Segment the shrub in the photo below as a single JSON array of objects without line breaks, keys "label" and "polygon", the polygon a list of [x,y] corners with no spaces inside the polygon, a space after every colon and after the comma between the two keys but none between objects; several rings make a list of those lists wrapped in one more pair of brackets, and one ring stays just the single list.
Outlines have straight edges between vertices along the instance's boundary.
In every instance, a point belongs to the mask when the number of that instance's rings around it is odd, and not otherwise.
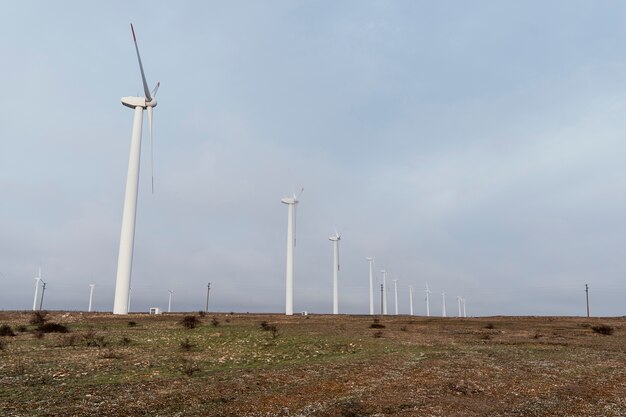
[{"label": "shrub", "polygon": [[184,327],[188,329],[193,329],[200,325],[201,321],[195,316],[191,315],[187,315],[183,317],[183,318],[180,322],[180,324]]},{"label": "shrub", "polygon": [[83,339],[86,345],[85,346],[102,348],[108,346],[108,341],[106,341],[105,337],[98,335],[96,331],[92,328],[87,331],[87,332],[83,334]]},{"label": "shrub", "polygon": [[408,330],[407,326],[403,326],[399,329],[402,331],[405,332],[409,331]]},{"label": "shrub", "polygon": [[371,328],[378,329],[380,329],[387,327],[381,323],[380,324],[380,320],[376,318],[373,322],[369,327]]},{"label": "shrub", "polygon": [[374,333],[373,332],[373,337],[376,338],[382,338],[383,334],[383,332],[382,331],[378,331]]},{"label": "shrub", "polygon": [[128,327],[133,327],[137,326],[137,325],[136,321],[130,320],[132,321],[128,321],[127,324]]},{"label": "shrub", "polygon": [[199,309],[198,314],[200,317],[204,317],[206,316],[206,312],[202,310],[200,310]]},{"label": "shrub", "polygon": [[262,321],[260,324],[260,328],[265,331],[269,331],[269,327],[270,327],[269,323],[266,321]]},{"label": "shrub", "polygon": [[181,368],[181,372],[185,375],[189,377],[192,377],[195,372],[201,371],[199,367],[196,363],[191,361],[186,358],[183,358],[182,361]]},{"label": "shrub", "polygon": [[34,311],[29,322],[31,325],[41,326],[46,323],[47,319],[46,317],[47,315],[47,311]]},{"label": "shrub", "polygon": [[0,339],[0,351],[4,350],[6,348],[7,344],[4,340]]},{"label": "shrub", "polygon": [[184,341],[180,342],[179,347],[180,345],[181,350],[189,352],[190,351],[196,346],[195,344],[191,343],[189,339],[187,337]]},{"label": "shrub", "polygon": [[43,333],[67,333],[70,331],[69,330],[65,325],[57,323],[51,322],[47,322],[37,327],[37,330]]},{"label": "shrub", "polygon": [[486,329],[494,329],[495,327],[496,326],[492,323],[489,323],[483,327]]},{"label": "shrub", "polygon": [[17,325],[15,328],[18,332],[23,333],[27,331],[28,330],[27,326],[23,325]]},{"label": "shrub", "polygon": [[7,336],[11,337],[15,336],[15,334],[13,330],[10,326],[6,324],[2,324],[1,326],[0,324],[0,336]]},{"label": "shrub", "polygon": [[76,342],[76,335],[72,334],[63,334],[58,337],[57,342],[57,346],[62,347],[70,347],[75,346]]},{"label": "shrub", "polygon": [[220,321],[215,317],[213,317],[211,321],[211,323],[214,327],[218,327],[220,325]]},{"label": "shrub", "polygon": [[131,344],[132,340],[129,338],[125,336],[120,339],[120,345],[123,346],[127,346]]},{"label": "shrub", "polygon": [[599,334],[606,335],[612,335],[614,331],[614,328],[608,325],[604,324],[600,325],[594,326],[591,327],[594,332]]}]

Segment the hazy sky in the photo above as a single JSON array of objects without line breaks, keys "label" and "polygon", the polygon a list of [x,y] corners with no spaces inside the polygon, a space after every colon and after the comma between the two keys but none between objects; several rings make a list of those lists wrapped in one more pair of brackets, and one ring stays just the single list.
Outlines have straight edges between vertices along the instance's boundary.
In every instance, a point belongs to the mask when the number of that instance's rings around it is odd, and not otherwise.
[{"label": "hazy sky", "polygon": [[7,2],[0,17],[0,309],[31,309],[36,269],[41,265],[47,286],[44,305],[47,309],[87,309],[89,283],[95,283],[94,308],[112,311],[122,209],[133,113],[119,102],[122,96],[141,94],[142,87],[129,25],[134,22],[149,86],[161,81],[154,123],[155,194],[151,196],[147,122],[144,129],[132,286],[132,311],[143,311],[152,306],[167,307],[168,288],[174,290],[173,311],[203,309],[207,282],[212,282],[211,310],[284,312],[284,296],[287,208],[279,200],[305,187],[298,208],[294,311],[328,312],[332,311],[332,246],[327,237],[337,229],[341,234],[340,312],[368,312],[368,255],[400,285],[400,312],[408,312],[408,284],[415,287],[415,314],[425,314],[423,290],[427,282],[432,290],[431,312],[441,314],[441,291],[446,291],[448,315],[457,315],[456,296],[465,296],[469,315],[585,315],[584,283],[589,283],[592,315],[626,315],[626,3],[619,1],[286,1],[205,1]]}]

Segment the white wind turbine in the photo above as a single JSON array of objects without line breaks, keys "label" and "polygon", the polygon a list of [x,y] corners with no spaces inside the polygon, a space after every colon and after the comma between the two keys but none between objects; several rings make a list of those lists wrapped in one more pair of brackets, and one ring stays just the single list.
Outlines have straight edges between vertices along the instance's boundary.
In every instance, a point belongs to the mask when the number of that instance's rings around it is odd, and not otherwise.
[{"label": "white wind turbine", "polygon": [[462,317],[462,308],[461,306],[462,302],[462,298],[461,296],[457,296],[458,310],[458,317]]},{"label": "white wind turbine", "polygon": [[467,317],[466,310],[466,299],[464,298],[462,299],[463,307],[463,317]]},{"label": "white wind turbine", "polygon": [[446,317],[446,309],[445,296],[445,292],[442,292],[442,317]]},{"label": "white wind turbine", "polygon": [[382,273],[383,279],[383,284],[382,288],[383,296],[382,305],[383,315],[387,315],[387,291],[386,284],[387,272],[388,271],[384,270],[379,271]]},{"label": "white wind turbine", "polygon": [[[294,250],[296,243],[296,236],[295,232],[296,224],[296,210],[295,208],[299,201],[295,194],[291,197],[286,197],[281,199],[281,202],[288,205],[288,220],[287,243],[286,274],[286,294],[285,315],[293,315],[293,287],[294,265]],[[302,194],[303,188],[299,193]]]},{"label": "white wind turbine", "polygon": [[35,280],[35,289],[33,305],[33,311],[37,311],[38,291],[42,279],[41,274],[41,267],[39,267],[38,271],[38,275],[34,278]]},{"label": "white wind turbine", "polygon": [[91,312],[92,310],[92,304],[93,292],[95,285],[96,284],[90,284],[89,287],[90,287],[89,300],[88,308],[88,312]]},{"label": "white wind turbine", "polygon": [[168,307],[168,313],[172,312],[171,311],[171,304],[173,291],[172,290],[168,290],[169,294]]},{"label": "white wind turbine", "polygon": [[411,285],[408,286],[409,290],[409,298],[410,304],[409,302],[410,310],[410,316],[412,316],[414,315],[413,306],[413,286]]},{"label": "white wind turbine", "polygon": [[429,297],[432,292],[429,289],[428,284],[426,284],[426,291],[425,289],[426,297],[426,314],[428,318],[430,315]]},{"label": "white wind turbine", "polygon": [[329,240],[333,242],[333,314],[336,315],[338,314],[338,274],[340,269],[339,258],[339,241],[342,239],[336,230],[335,234],[330,236]]},{"label": "white wind turbine", "polygon": [[365,258],[368,262],[369,266],[369,295],[370,315],[374,315],[374,300],[373,279],[373,271],[374,267],[373,264],[374,258],[372,257],[367,257]]},{"label": "white wind turbine", "polygon": [[394,292],[395,310],[395,315],[398,315],[398,294],[397,287],[398,279],[394,279],[393,281],[394,285]]},{"label": "white wind turbine", "polygon": [[[152,160],[152,118],[153,108],[157,106],[156,94],[160,84],[159,82],[151,93],[149,90],[139,53],[134,29],[131,23],[131,29],[138,59],[144,91],[144,97],[124,97],[120,100],[124,106],[134,109],[134,117],[128,170],[124,202],[118,261],[113,314],[128,314],[129,307],[131,274],[134,243],[136,212],[137,203],[143,115],[143,111],[147,108],[151,151],[151,162]],[[152,191],[155,184],[152,175]]]}]

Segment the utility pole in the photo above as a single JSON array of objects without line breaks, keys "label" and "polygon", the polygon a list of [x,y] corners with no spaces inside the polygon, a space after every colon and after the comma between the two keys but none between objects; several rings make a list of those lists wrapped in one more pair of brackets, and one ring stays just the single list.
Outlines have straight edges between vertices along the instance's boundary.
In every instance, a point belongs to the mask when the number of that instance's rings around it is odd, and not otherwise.
[{"label": "utility pole", "polygon": [[[586,300],[587,317],[590,317],[589,300],[589,289],[588,284],[585,284]],[[45,289],[45,285],[44,283],[44,287]]]},{"label": "utility pole", "polygon": [[206,301],[205,312],[208,312],[209,300],[210,289],[211,283],[209,282],[207,286],[207,294]]},{"label": "utility pole", "polygon": [[43,309],[42,308],[44,296],[46,287],[46,283],[42,281],[42,293],[40,301],[39,310]]}]

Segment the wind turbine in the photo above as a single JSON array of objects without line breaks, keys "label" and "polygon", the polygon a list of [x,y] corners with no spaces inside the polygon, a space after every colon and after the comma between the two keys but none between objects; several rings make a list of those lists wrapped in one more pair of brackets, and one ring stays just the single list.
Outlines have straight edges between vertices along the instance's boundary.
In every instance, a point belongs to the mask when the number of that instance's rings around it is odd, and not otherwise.
[{"label": "wind turbine", "polygon": [[379,271],[382,273],[383,277],[382,291],[383,293],[383,301],[382,303],[383,315],[387,315],[387,293],[386,282],[387,272],[388,271],[384,270]]},{"label": "wind turbine", "polygon": [[409,290],[409,291],[410,298],[409,296],[410,305],[409,303],[410,309],[410,316],[412,316],[414,315],[413,308],[413,286],[411,285],[408,286]]},{"label": "wind turbine", "polygon": [[442,317],[446,317],[446,311],[445,296],[445,292],[442,292]]},{"label": "wind turbine", "polygon": [[[288,205],[288,220],[287,243],[286,275],[286,294],[285,315],[293,315],[293,287],[294,265],[294,249],[296,245],[296,237],[295,233],[296,223],[296,212],[295,208],[299,201],[295,194],[291,197],[286,197],[281,199],[281,202]],[[303,188],[300,192],[300,196],[303,190]]]},{"label": "wind turbine", "polygon": [[[131,23],[131,30],[136,51],[144,90],[144,97],[124,97],[120,100],[124,106],[134,109],[134,116],[127,178],[124,203],[118,260],[115,294],[113,314],[128,314],[129,306],[131,274],[134,242],[136,213],[138,190],[143,114],[143,110],[147,108],[150,139],[151,155],[152,162],[152,119],[153,109],[157,104],[156,96],[160,83],[157,83],[152,92],[149,91],[139,52],[133,26]],[[154,191],[154,178],[152,174],[152,191]]]},{"label": "wind turbine", "polygon": [[90,284],[89,287],[90,287],[90,291],[88,308],[88,312],[91,312],[92,310],[92,304],[93,292],[95,285],[96,284]]},{"label": "wind turbine", "polygon": [[458,296],[457,295],[458,309],[458,317],[462,317],[462,310],[461,305],[462,301],[462,297]]},{"label": "wind turbine", "polygon": [[171,311],[171,304],[173,291],[172,290],[168,290],[169,294],[168,307],[168,313],[172,312]]},{"label": "wind turbine", "polygon": [[374,315],[374,310],[373,277],[373,264],[374,258],[372,257],[366,257],[365,259],[368,261],[369,265],[369,293],[370,315]]},{"label": "wind turbine", "polygon": [[394,292],[395,310],[395,315],[398,315],[398,294],[397,287],[398,279],[394,279],[393,281],[394,285]]},{"label": "wind turbine", "polygon": [[342,239],[336,230],[335,234],[330,236],[329,240],[333,242],[333,314],[336,315],[338,314],[338,273],[340,268],[339,259],[339,241]]},{"label": "wind turbine", "polygon": [[463,317],[467,317],[466,310],[466,299],[464,298],[462,299],[463,305]]},{"label": "wind turbine", "polygon": [[42,280],[41,275],[41,267],[39,267],[38,271],[38,275],[34,278],[35,280],[35,289],[33,305],[33,311],[37,311],[38,291],[41,280]]},{"label": "wind turbine", "polygon": [[426,284],[426,291],[425,289],[426,297],[426,314],[428,318],[430,315],[429,301],[429,297],[432,292],[429,289],[428,284]]}]

